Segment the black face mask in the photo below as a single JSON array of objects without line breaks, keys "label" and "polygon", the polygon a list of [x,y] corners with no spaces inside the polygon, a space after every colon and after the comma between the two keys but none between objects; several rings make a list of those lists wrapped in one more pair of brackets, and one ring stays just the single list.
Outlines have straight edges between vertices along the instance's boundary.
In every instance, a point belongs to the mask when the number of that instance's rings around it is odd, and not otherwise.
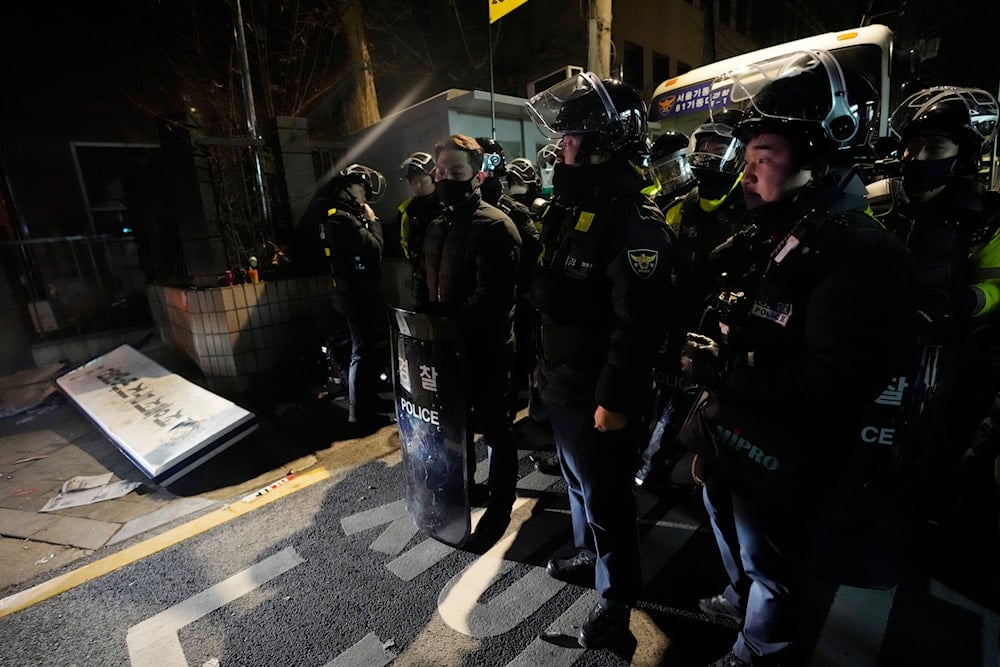
[{"label": "black face mask", "polygon": [[953,173],[957,160],[957,156],[935,160],[912,160],[904,162],[901,167],[901,173],[905,189],[915,192],[927,192],[945,184],[947,180]]},{"label": "black face mask", "polygon": [[558,162],[553,167],[552,183],[554,194],[575,199],[582,197],[590,187],[592,182],[592,170],[582,166],[573,166]]},{"label": "black face mask", "polygon": [[503,192],[503,187],[501,182],[495,178],[488,178],[482,182],[480,188],[481,194],[484,200],[491,205],[495,205],[500,199]]},{"label": "black face mask", "polygon": [[708,200],[717,200],[727,195],[733,188],[736,176],[727,173],[713,170],[700,170],[694,170],[698,181],[699,197]]},{"label": "black face mask", "polygon": [[435,182],[435,190],[437,195],[444,205],[455,208],[459,206],[471,197],[476,188],[474,184],[475,177],[465,181],[461,181],[446,179]]}]

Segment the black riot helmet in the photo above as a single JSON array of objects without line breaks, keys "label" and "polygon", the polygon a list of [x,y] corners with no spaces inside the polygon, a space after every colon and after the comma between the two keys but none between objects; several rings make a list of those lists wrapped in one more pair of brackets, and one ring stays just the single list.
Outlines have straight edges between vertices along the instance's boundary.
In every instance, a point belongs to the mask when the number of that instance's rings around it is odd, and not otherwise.
[{"label": "black riot helmet", "polygon": [[369,167],[360,164],[354,163],[341,170],[330,180],[330,187],[334,189],[341,188],[353,183],[359,183],[363,185],[365,190],[365,201],[369,203],[376,203],[386,191],[386,182],[384,176],[379,172]]},{"label": "black riot helmet", "polygon": [[635,89],[623,83],[609,79],[601,80],[591,72],[584,72],[559,83],[529,99],[527,105],[529,114],[543,135],[551,139],[561,138],[565,134],[582,134],[581,159],[596,163],[609,156],[619,156],[638,164],[644,164],[648,159],[647,114],[645,102]]},{"label": "black riot helmet", "polygon": [[683,132],[669,131],[657,137],[652,143],[650,155],[650,175],[659,187],[661,192],[667,194],[680,190],[692,182],[695,178],[688,160],[688,147],[689,139]]},{"label": "black riot helmet", "polygon": [[838,149],[850,146],[858,131],[859,121],[856,108],[852,107],[841,66],[829,52],[818,50],[796,52],[757,63],[726,74],[713,82],[713,89],[726,88],[731,103],[747,103],[744,118],[735,126],[735,136],[745,143],[755,135],[770,131],[791,140],[799,164],[805,168],[814,166],[818,158],[833,158]]},{"label": "black riot helmet", "polygon": [[688,158],[693,173],[699,183],[699,191],[702,197],[708,199],[717,199],[727,194],[735,185],[743,167],[743,144],[735,134],[735,128],[744,118],[743,110],[735,108],[722,108],[711,112],[706,121],[692,132],[689,148],[690,153]]},{"label": "black riot helmet", "polygon": [[508,186],[513,185],[515,180],[529,186],[533,185],[537,187],[541,187],[541,177],[535,165],[528,159],[523,157],[515,158],[508,166],[507,171],[507,176]]},{"label": "black riot helmet", "polygon": [[399,171],[400,180],[407,180],[413,176],[424,175],[428,175],[433,176],[435,166],[435,162],[433,156],[426,152],[415,152],[408,157],[400,164]]},{"label": "black riot helmet", "polygon": [[980,89],[940,86],[922,90],[906,98],[892,114],[890,121],[890,129],[897,138],[904,142],[923,136],[944,136],[959,146],[959,154],[955,172],[968,175],[978,173],[983,150],[993,140],[998,121],[998,103],[990,93]]},{"label": "black riot helmet", "polygon": [[488,176],[491,175],[500,178],[506,175],[507,168],[504,150],[501,144],[493,138],[487,137],[477,137],[476,141],[481,147],[483,151],[483,164],[482,169]]}]

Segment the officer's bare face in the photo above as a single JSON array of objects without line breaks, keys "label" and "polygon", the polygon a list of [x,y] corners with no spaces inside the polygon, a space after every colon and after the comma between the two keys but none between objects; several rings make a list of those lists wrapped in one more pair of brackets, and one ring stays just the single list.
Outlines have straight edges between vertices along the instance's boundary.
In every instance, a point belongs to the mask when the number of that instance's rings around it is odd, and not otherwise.
[{"label": "officer's bare face", "polygon": [[477,174],[478,170],[471,165],[471,153],[453,149],[444,149],[439,152],[436,158],[435,164],[434,181],[444,180],[467,181]]},{"label": "officer's bare face", "polygon": [[794,164],[791,143],[784,137],[776,134],[762,133],[752,138],[747,145],[745,151],[746,162],[742,181],[742,185],[748,208],[755,208],[763,204],[782,200],[790,196],[810,178],[810,172],[800,169]]},{"label": "officer's bare face", "polygon": [[698,142],[696,148],[696,152],[701,152],[719,156],[725,155],[729,148],[730,144],[730,140],[719,137],[710,137]]},{"label": "officer's bare face", "polygon": [[429,195],[435,192],[434,182],[432,176],[428,174],[419,174],[411,176],[407,179],[411,196],[415,197]]},{"label": "officer's bare face", "polygon": [[582,135],[578,134],[566,134],[559,140],[556,156],[556,161],[570,166],[574,166],[578,164],[577,159],[582,142]]},{"label": "officer's bare face", "polygon": [[957,156],[959,152],[959,145],[947,137],[936,135],[928,135],[930,136],[915,137],[905,144],[902,156],[902,161],[919,160],[934,160],[945,159]]}]

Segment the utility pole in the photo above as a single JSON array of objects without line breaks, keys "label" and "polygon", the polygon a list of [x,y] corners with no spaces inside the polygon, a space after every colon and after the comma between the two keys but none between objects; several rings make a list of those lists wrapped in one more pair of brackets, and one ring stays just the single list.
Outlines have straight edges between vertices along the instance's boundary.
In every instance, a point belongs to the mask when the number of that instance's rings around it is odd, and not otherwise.
[{"label": "utility pole", "polygon": [[612,0],[589,0],[588,41],[587,69],[602,79],[610,77],[612,8]]},{"label": "utility pole", "polygon": [[714,63],[716,59],[716,50],[715,9],[715,0],[705,0],[703,4],[703,47],[702,64]]}]

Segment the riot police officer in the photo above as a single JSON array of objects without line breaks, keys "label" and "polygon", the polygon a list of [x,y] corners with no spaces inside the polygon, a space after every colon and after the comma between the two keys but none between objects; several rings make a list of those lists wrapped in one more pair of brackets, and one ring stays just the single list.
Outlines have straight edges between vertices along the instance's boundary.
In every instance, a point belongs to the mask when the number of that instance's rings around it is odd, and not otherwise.
[{"label": "riot police officer", "polygon": [[651,196],[658,207],[665,213],[682,199],[696,186],[697,182],[688,159],[689,149],[689,138],[681,132],[669,131],[653,140],[650,151],[650,161],[649,174],[654,183],[643,192]]},{"label": "riot police officer", "polygon": [[[406,158],[399,167],[400,178],[406,181],[410,196],[399,205],[397,221],[400,229],[400,243],[405,255],[414,269],[421,262],[424,236],[428,225],[443,212],[443,207],[440,200],[436,195],[433,178],[434,158],[427,152],[415,152]],[[413,288],[411,276],[411,289]]]},{"label": "riot police officer", "polygon": [[383,238],[381,223],[368,204],[377,202],[385,191],[385,179],[378,171],[359,164],[351,164],[333,177],[326,186],[328,207],[324,221],[319,227],[319,240],[335,284],[333,295],[335,309],[346,318],[352,345],[349,379],[349,422],[360,427],[368,427],[384,422],[379,416],[378,375],[382,365],[376,355],[377,342],[384,339],[387,325],[386,308],[381,286]]},{"label": "riot police officer", "polygon": [[740,109],[719,109],[693,131],[685,156],[697,184],[685,196],[667,203],[665,210],[666,219],[675,236],[673,265],[675,292],[674,314],[667,347],[657,408],[663,428],[655,428],[642,455],[642,463],[634,477],[635,484],[657,487],[687,477],[681,470],[674,471],[675,466],[686,461],[683,451],[669,446],[672,435],[689,408],[693,395],[678,384],[676,361],[687,332],[698,329],[707,299],[718,292],[717,277],[709,260],[710,253],[738,229],[746,213],[740,182],[743,162],[743,145],[733,134],[733,127],[743,117]]},{"label": "riot police officer", "polygon": [[513,159],[508,166],[507,175],[508,192],[513,199],[531,210],[539,206],[537,202],[541,193],[541,178],[537,168],[532,161],[523,157]]},{"label": "riot police officer", "polygon": [[944,86],[925,89],[906,98],[893,113],[889,124],[901,147],[901,177],[891,182],[892,205],[882,222],[906,244],[916,260],[921,289],[921,310],[926,324],[921,336],[921,358],[933,360],[937,381],[921,414],[911,417],[915,425],[899,447],[903,491],[914,505],[924,510],[941,500],[940,485],[927,486],[930,479],[947,479],[953,472],[976,422],[986,410],[994,387],[981,343],[996,335],[989,332],[1000,302],[1000,194],[986,191],[977,179],[985,150],[991,147],[998,120],[998,102],[985,90]]},{"label": "riot police officer", "polygon": [[650,398],[653,361],[666,333],[670,293],[671,241],[662,214],[641,191],[648,146],[645,103],[630,86],[584,72],[529,99],[528,110],[542,133],[560,141],[553,173],[554,196],[542,220],[543,255],[533,283],[533,298],[542,318],[542,348],[537,372],[539,389],[548,410],[563,474],[569,489],[575,555],[549,560],[548,571],[554,577],[595,586],[601,599],[581,627],[578,642],[586,648],[610,644],[626,631],[631,609],[641,585],[635,500],[630,486]]},{"label": "riot police officer", "polygon": [[850,454],[863,411],[903,360],[915,306],[915,279],[906,249],[859,208],[845,207],[843,171],[835,168],[841,149],[850,146],[859,126],[856,112],[848,103],[840,66],[828,52],[812,51],[791,54],[728,74],[735,95],[750,99],[748,113],[735,127],[735,134],[746,145],[742,187],[749,211],[747,227],[716,253],[717,271],[726,275],[725,289],[704,336],[690,335],[681,363],[689,378],[708,388],[682,430],[681,438],[696,446],[695,474],[705,483],[704,501],[730,583],[721,594],[699,601],[706,614],[736,619],[741,628],[731,652],[713,665],[800,664],[805,657],[796,654],[798,618],[808,586],[811,529],[822,504],[851,460]]},{"label": "riot police officer", "polygon": [[537,317],[528,297],[533,274],[541,248],[538,229],[527,206],[503,192],[503,179],[510,175],[502,145],[494,139],[487,137],[480,137],[475,139],[483,149],[485,178],[481,187],[484,201],[505,213],[512,221],[519,232],[522,244],[517,280],[517,299],[514,318],[515,352],[512,369],[511,408],[512,419],[520,405],[518,393],[531,389],[530,376],[535,364],[534,332],[537,327]]}]

